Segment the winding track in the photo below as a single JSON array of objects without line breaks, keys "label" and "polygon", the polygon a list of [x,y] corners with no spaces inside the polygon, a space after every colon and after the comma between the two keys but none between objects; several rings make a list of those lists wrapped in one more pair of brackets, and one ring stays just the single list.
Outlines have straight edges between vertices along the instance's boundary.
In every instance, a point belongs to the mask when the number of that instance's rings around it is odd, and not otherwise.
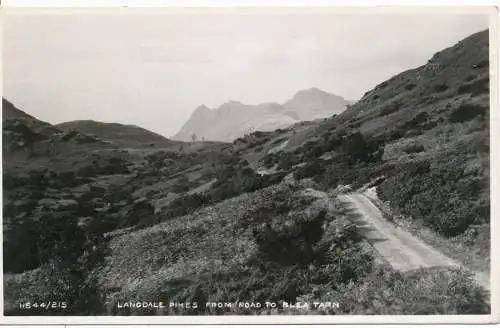
[{"label": "winding track", "polygon": [[[367,239],[380,254],[397,270],[405,272],[423,267],[463,267],[460,263],[448,257],[437,250],[398,226],[386,220],[380,210],[372,202],[368,197],[363,194],[354,192],[352,193],[339,195],[338,199],[343,202],[351,205],[351,210],[355,211],[358,215],[355,222]],[[490,290],[490,278],[486,273],[474,272],[475,276],[478,283],[486,289]]]}]

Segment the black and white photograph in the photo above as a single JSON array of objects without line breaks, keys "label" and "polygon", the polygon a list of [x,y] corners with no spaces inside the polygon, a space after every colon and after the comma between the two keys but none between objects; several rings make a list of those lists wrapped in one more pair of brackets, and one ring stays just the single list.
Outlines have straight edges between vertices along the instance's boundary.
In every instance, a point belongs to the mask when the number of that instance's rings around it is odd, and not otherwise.
[{"label": "black and white photograph", "polygon": [[2,8],[2,29],[3,311],[4,317],[199,316],[217,317],[236,316],[259,317],[313,316],[327,319],[344,316],[391,316],[492,315],[492,287],[490,181],[490,93],[497,63],[490,56],[496,32],[491,23],[498,13],[493,7],[445,8],[417,7],[394,10],[375,8],[136,8]]}]

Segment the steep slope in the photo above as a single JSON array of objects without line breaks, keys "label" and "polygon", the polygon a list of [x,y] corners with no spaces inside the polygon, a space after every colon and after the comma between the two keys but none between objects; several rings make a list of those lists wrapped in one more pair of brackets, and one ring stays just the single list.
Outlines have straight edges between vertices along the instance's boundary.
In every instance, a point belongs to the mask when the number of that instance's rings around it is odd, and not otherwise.
[{"label": "steep slope", "polygon": [[148,142],[152,143],[157,142],[168,142],[168,139],[160,135],[135,125],[127,125],[116,123],[106,123],[90,120],[80,120],[76,121],[66,122],[55,125],[57,128],[63,131],[69,132],[70,131],[76,131],[80,133],[94,135],[102,139],[113,141],[126,142],[142,142],[146,143]]},{"label": "steep slope", "polygon": [[343,98],[320,90],[315,88],[297,92],[292,99],[281,105],[277,103],[264,103],[257,105],[248,105],[235,101],[228,102],[213,110],[203,105],[197,108],[181,129],[172,139],[188,141],[192,140],[193,134],[200,138],[205,138],[206,140],[231,141],[246,134],[256,131],[270,131],[286,127],[302,121],[313,120],[328,117],[343,111],[346,107],[347,103]]},{"label": "steep slope", "polygon": [[37,132],[48,133],[54,132],[58,130],[48,123],[37,119],[30,115],[19,109],[9,101],[2,97],[2,119],[4,124],[10,124],[7,122],[12,122],[17,121],[22,122],[28,126],[32,129]]},{"label": "steep slope", "polygon": [[48,123],[39,120],[19,109],[6,99],[2,98],[2,119],[3,151],[4,155],[8,155],[13,151],[26,147],[26,145],[38,140],[42,140],[59,131],[57,129]]},{"label": "steep slope", "polygon": [[[356,188],[369,184],[376,186],[379,196],[387,205],[394,220],[449,256],[475,271],[488,272],[490,263],[490,190],[489,99],[489,31],[481,31],[437,53],[424,65],[401,73],[378,85],[350,108],[335,117],[305,126],[294,133],[286,132],[286,143],[281,152],[271,154],[261,153],[260,165],[269,168],[275,167],[293,171],[300,178],[312,178],[326,189],[341,184],[351,184]],[[254,142],[265,150],[275,141],[271,139],[266,143]],[[278,135],[275,140],[285,139]]]},{"label": "steep slope", "polygon": [[429,129],[448,117],[453,112],[458,111],[461,106],[467,104],[472,105],[470,110],[471,116],[485,114],[479,109],[489,107],[489,48],[488,31],[483,31],[470,36],[451,47],[438,52],[424,65],[401,73],[381,83],[367,93],[348,110],[341,114],[336,118],[320,124],[319,130],[311,131],[311,135],[341,124],[347,128],[354,128],[371,135],[383,135],[388,136],[400,130],[411,130],[411,126],[404,126],[419,115],[421,123]]}]

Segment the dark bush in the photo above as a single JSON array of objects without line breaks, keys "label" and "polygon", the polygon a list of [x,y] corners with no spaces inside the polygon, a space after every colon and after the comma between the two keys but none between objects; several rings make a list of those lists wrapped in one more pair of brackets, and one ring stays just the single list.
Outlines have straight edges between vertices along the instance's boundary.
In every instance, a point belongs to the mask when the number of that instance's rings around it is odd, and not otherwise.
[{"label": "dark bush", "polygon": [[284,265],[293,265],[301,263],[306,263],[310,262],[313,256],[313,246],[322,238],[323,230],[322,226],[326,216],[326,210],[323,210],[310,220],[297,222],[283,231],[276,231],[268,224],[259,230],[254,230],[254,238],[259,248],[259,252],[271,261]]},{"label": "dark bush", "polygon": [[294,175],[295,179],[299,180],[301,179],[313,177],[323,174],[325,171],[324,165],[323,161],[319,160],[314,160],[316,161],[308,162],[303,166],[297,169],[294,173]]},{"label": "dark bush", "polygon": [[176,193],[183,193],[189,190],[191,185],[189,179],[187,175],[182,175],[177,181],[172,190]]},{"label": "dark bush", "polygon": [[473,82],[468,84],[464,84],[459,87],[458,89],[458,93],[461,94],[469,93],[473,96],[477,96],[482,94],[489,93],[489,77],[486,77]]},{"label": "dark bush", "polygon": [[9,224],[4,223],[3,259],[4,271],[5,272],[19,273],[36,268],[41,264],[41,260],[39,256],[39,250],[38,245],[39,235],[35,225],[29,220],[15,220]]},{"label": "dark bush", "polygon": [[190,213],[201,207],[201,206],[209,204],[211,200],[209,195],[204,194],[194,193],[195,194],[186,195],[176,199],[169,204],[166,213],[166,217],[170,218],[185,215]]},{"label": "dark bush", "polygon": [[416,86],[416,84],[412,83],[408,83],[410,84],[407,84],[403,87],[407,90],[413,90]]},{"label": "dark bush", "polygon": [[320,143],[316,145],[311,147],[307,147],[305,152],[304,155],[304,159],[314,159],[320,157],[325,151],[326,150],[320,142],[317,143]]},{"label": "dark bush", "polygon": [[452,112],[449,117],[449,121],[454,123],[470,121],[476,117],[480,116],[484,118],[487,114],[487,108],[474,104],[463,104]]},{"label": "dark bush", "polygon": [[397,102],[386,106],[381,109],[379,116],[385,116],[391,114],[400,110],[401,106],[401,104]]},{"label": "dark bush", "polygon": [[373,162],[380,161],[382,157],[383,153],[383,147],[375,140],[366,141],[364,137],[360,132],[356,132],[344,138],[343,142],[342,147],[343,154],[347,157],[350,162],[354,164],[358,162]]},{"label": "dark bush", "polygon": [[407,129],[404,128],[399,126],[395,126],[397,127],[390,128],[385,134],[384,132],[384,141],[387,142],[399,139],[405,136]]},{"label": "dark bush", "polygon": [[449,89],[449,86],[445,84],[439,84],[434,86],[434,90],[439,93],[442,92],[443,92]]},{"label": "dark bush", "polygon": [[278,162],[278,169],[285,171],[287,171],[291,169],[291,167],[299,163],[299,159],[295,154],[287,152],[280,153],[280,154]]},{"label": "dark bush", "polygon": [[409,154],[414,153],[419,153],[425,151],[425,147],[424,146],[420,144],[413,143],[406,146],[402,149],[405,153]]},{"label": "dark bush", "polygon": [[446,162],[434,163],[432,167],[429,161],[422,161],[403,164],[396,168],[395,174],[383,182],[379,188],[380,197],[390,201],[392,206],[414,219],[419,220],[446,237],[456,236],[464,232],[471,224],[485,222],[489,222],[488,214],[479,210],[479,204],[477,200],[480,195],[480,190],[484,190],[485,187],[471,177],[464,174],[464,160],[458,157]]},{"label": "dark bush", "polygon": [[417,128],[421,126],[421,124],[422,124],[428,120],[429,116],[430,115],[426,112],[421,112],[415,116],[410,120],[404,124],[403,123],[402,128],[409,129],[413,128]]}]

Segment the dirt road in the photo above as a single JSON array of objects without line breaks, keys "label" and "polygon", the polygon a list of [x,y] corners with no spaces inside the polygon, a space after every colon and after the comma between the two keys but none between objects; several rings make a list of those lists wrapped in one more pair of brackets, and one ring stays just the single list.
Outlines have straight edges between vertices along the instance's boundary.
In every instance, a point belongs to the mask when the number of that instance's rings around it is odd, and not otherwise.
[{"label": "dirt road", "polygon": [[[355,222],[367,239],[373,246],[396,270],[403,271],[408,271],[424,267],[436,267],[440,266],[457,267],[463,267],[460,263],[448,257],[437,250],[398,226],[385,219],[382,213],[372,202],[369,198],[360,193],[351,193],[338,196],[340,201],[350,204],[353,211],[358,214],[356,217]],[[488,275],[481,273],[475,273],[476,279],[480,285],[489,290],[490,282]]]}]

